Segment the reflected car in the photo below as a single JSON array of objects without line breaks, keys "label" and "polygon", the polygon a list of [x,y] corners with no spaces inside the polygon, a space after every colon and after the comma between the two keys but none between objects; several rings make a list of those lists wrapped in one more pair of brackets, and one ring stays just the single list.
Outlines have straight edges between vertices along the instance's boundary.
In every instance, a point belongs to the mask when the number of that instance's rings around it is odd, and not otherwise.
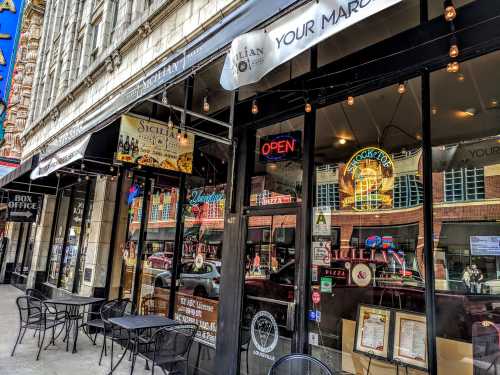
[{"label": "reflected car", "polygon": [[[204,261],[202,268],[197,268],[193,262],[186,262],[182,264],[180,279],[180,290],[187,290],[192,291],[193,295],[205,298],[218,298],[220,291],[220,282],[221,262],[217,261]],[[166,288],[170,288],[171,276],[171,271],[169,270],[158,274],[155,278],[155,287]]]},{"label": "reflected car", "polygon": [[152,268],[166,269],[170,269],[172,264],[172,254],[164,252],[156,252],[147,258],[147,259],[150,264]]}]

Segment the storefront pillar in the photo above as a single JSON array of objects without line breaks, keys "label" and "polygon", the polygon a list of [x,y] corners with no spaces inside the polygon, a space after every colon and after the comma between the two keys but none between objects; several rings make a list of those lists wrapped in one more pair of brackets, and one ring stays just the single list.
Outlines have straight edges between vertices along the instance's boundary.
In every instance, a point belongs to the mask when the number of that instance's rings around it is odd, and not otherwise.
[{"label": "storefront pillar", "polygon": [[87,249],[79,252],[86,255],[81,259],[82,264],[81,268],[83,272],[80,276],[82,286],[81,295],[85,295],[104,296],[104,290],[106,282],[108,265],[108,260],[110,257],[110,248],[111,234],[114,230],[113,225],[113,217],[115,202],[117,183],[109,178],[98,178],[95,185],[94,199],[92,209],[90,221],[90,227],[87,234],[82,234],[88,236]]},{"label": "storefront pillar", "polygon": [[31,268],[28,275],[27,286],[29,288],[39,288],[39,284],[44,282],[46,278],[46,272],[45,272],[48,256],[50,239],[53,223],[54,212],[56,203],[56,196],[50,195],[45,195],[43,205],[38,224],[33,230],[36,230],[35,239],[33,246],[33,255]]}]

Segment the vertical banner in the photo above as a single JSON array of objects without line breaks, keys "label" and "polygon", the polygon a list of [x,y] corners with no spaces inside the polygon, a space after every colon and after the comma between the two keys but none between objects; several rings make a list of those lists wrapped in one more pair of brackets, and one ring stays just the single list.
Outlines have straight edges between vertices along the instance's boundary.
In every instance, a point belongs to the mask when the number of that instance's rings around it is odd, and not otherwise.
[{"label": "vertical banner", "polygon": [[[6,106],[9,101],[10,86],[16,57],[17,49],[22,20],[22,16],[24,4],[24,0],[0,0],[0,98]],[[0,118],[0,140],[4,139],[4,132],[3,128],[4,114]]]}]

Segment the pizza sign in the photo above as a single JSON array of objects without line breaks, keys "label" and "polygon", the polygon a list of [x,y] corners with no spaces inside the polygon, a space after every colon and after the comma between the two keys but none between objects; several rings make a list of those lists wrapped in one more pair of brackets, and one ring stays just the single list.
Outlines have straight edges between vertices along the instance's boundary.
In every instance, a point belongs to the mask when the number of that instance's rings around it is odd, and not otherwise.
[{"label": "pizza sign", "polygon": [[340,175],[340,181],[341,202],[342,208],[348,209],[363,210],[390,209],[393,205],[394,169],[394,164],[390,155],[382,149],[375,147],[368,147],[360,150],[354,154],[345,166],[343,166]]}]

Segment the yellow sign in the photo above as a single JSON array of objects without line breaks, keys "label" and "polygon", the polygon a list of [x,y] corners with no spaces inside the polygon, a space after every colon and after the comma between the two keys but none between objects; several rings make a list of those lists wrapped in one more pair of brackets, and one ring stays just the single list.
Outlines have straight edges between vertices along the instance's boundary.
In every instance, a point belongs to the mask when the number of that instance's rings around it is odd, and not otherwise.
[{"label": "yellow sign", "polygon": [[394,172],[394,164],[390,155],[382,149],[375,147],[368,147],[362,149],[355,153],[341,171],[339,184],[341,195],[341,208],[351,208],[357,210],[365,210],[388,209],[392,208],[393,202]]},{"label": "yellow sign", "polygon": [[195,137],[193,133],[182,131],[175,127],[170,128],[165,125],[131,116],[123,115],[121,119],[121,124],[116,156],[116,160],[147,166],[187,173],[192,173],[193,152]]}]

